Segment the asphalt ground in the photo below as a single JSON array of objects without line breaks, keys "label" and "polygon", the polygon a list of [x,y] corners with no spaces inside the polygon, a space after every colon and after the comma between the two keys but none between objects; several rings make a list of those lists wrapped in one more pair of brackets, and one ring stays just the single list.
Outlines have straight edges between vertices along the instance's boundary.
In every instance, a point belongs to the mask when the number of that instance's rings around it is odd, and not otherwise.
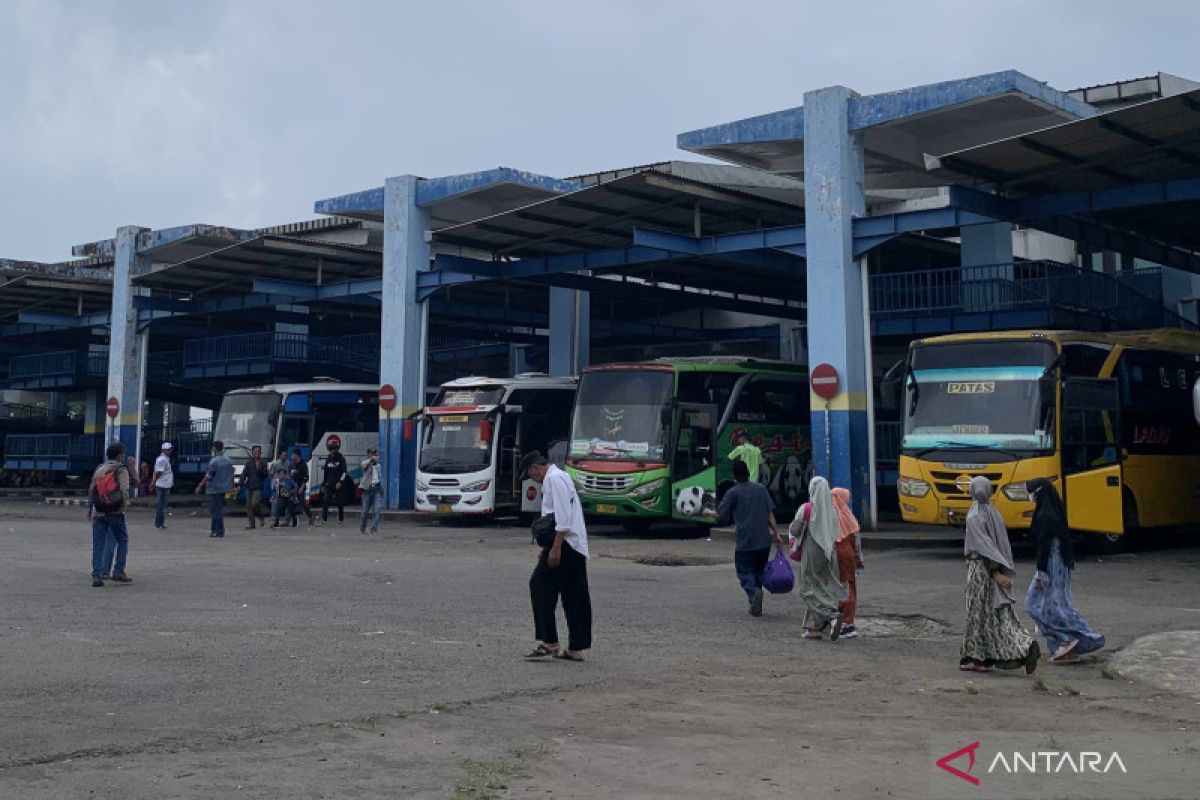
[{"label": "asphalt ground", "polygon": [[[526,585],[535,554],[525,529],[492,523],[388,522],[379,536],[359,535],[355,525],[242,532],[243,518],[229,518],[225,540],[209,539],[203,509],[179,509],[164,532],[152,529],[150,511],[131,512],[130,584],[90,587],[90,532],[81,509],[6,500],[0,535],[7,568],[0,600],[0,798],[115,797],[853,797],[961,795],[958,779],[934,768],[932,757],[966,736],[1092,740],[1126,749],[1135,774],[1035,787],[1029,797],[1200,797],[1200,701],[1185,691],[1200,679],[1180,657],[1166,680],[1139,676],[1140,664],[1161,662],[1162,648],[1138,646],[1168,632],[1175,651],[1200,627],[1200,547],[1153,548],[1113,558],[1084,558],[1075,575],[1075,599],[1110,644],[1102,656],[1071,668],[1043,664],[1034,679],[1009,674],[965,675],[955,668],[962,601],[961,549],[951,543],[869,551],[860,587],[860,639],[835,643],[802,641],[798,597],[768,596],[764,618],[750,619],[732,571],[732,543],[722,537],[631,536],[614,529],[593,529],[590,576],[597,640],[586,664],[526,663],[519,657],[533,644]],[[1018,797],[1026,789],[989,777],[999,796]],[[1029,556],[1018,549],[1023,579],[1033,574]]]}]

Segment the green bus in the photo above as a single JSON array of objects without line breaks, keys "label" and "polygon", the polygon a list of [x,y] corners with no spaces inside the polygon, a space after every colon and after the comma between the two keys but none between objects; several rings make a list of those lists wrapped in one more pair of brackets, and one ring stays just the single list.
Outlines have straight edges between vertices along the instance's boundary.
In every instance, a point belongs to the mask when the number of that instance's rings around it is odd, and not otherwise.
[{"label": "green bus", "polygon": [[767,482],[777,506],[776,515],[788,518],[805,498],[812,471],[808,368],[795,363],[735,356],[663,358],[645,362],[591,366],[582,373],[575,401],[567,463],[586,515],[622,523],[631,530],[644,530],[654,522],[674,519],[704,525],[703,511],[713,509],[733,482],[730,452],[742,431],[762,450],[764,460],[761,479]]}]

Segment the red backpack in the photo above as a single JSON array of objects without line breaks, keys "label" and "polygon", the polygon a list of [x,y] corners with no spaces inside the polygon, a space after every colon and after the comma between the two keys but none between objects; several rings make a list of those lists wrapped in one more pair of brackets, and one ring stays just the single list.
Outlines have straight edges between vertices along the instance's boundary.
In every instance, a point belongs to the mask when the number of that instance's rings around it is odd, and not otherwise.
[{"label": "red backpack", "polygon": [[95,484],[93,503],[96,510],[105,514],[117,512],[124,506],[125,499],[119,484],[118,474],[121,469],[128,469],[123,464],[102,474]]}]

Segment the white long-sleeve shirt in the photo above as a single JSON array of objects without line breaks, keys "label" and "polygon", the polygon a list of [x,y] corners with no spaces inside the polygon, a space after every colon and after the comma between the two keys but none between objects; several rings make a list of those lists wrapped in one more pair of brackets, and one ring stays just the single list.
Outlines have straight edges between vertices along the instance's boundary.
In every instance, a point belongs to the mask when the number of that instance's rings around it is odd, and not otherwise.
[{"label": "white long-sleeve shirt", "polygon": [[542,515],[554,514],[556,531],[568,530],[563,540],[574,550],[585,558],[589,557],[586,527],[582,507],[573,483],[568,475],[552,463],[548,468],[543,481],[542,490]]}]

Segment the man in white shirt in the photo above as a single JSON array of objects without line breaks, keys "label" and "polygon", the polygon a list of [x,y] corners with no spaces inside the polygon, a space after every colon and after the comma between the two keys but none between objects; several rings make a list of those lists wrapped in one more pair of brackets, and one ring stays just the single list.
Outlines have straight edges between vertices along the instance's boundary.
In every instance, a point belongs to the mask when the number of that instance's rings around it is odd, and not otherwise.
[{"label": "man in white shirt", "polygon": [[155,462],[153,479],[157,498],[155,521],[155,529],[166,529],[165,521],[169,497],[173,484],[173,471],[171,460],[173,449],[171,442],[163,442],[161,452]]},{"label": "man in white shirt", "polygon": [[[526,657],[531,660],[551,657],[577,662],[584,661],[583,651],[591,647],[592,612],[587,579],[588,542],[582,507],[573,483],[568,475],[539,452],[533,450],[522,459],[520,472],[542,485],[542,515],[554,517],[554,536],[552,544],[542,548],[530,580],[530,589],[537,645]],[[568,648],[560,652],[556,622],[557,607],[560,596],[568,628]]]}]

